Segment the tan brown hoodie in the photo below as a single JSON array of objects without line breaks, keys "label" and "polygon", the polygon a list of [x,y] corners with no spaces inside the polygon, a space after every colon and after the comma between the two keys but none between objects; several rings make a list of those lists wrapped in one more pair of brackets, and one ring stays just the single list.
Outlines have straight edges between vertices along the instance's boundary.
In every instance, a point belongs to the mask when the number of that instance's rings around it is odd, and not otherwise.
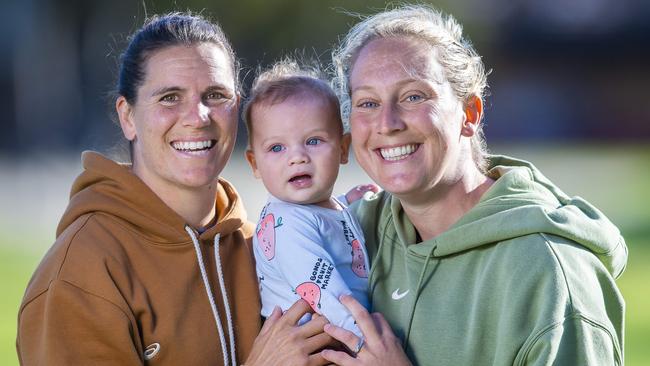
[{"label": "tan brown hoodie", "polygon": [[[57,239],[36,270],[28,286],[19,312],[17,346],[20,363],[25,365],[215,365],[231,364],[234,356],[238,364],[244,361],[260,328],[260,303],[250,241],[254,226],[247,222],[245,212],[237,193],[229,183],[220,179],[216,201],[218,223],[200,235],[188,227],[183,219],[166,205],[138,178],[128,168],[93,152],[85,152],[82,156],[84,171],[73,184],[70,202],[57,230]],[[222,274],[224,287],[220,285],[218,272]],[[215,240],[218,248],[215,256]]]}]

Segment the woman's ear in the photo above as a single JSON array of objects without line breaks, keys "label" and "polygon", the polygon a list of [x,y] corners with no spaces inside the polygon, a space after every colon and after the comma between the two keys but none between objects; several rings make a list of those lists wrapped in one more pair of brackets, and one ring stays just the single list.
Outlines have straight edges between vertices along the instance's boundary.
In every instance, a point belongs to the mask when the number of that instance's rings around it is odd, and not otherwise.
[{"label": "woman's ear", "polygon": [[465,119],[462,126],[461,131],[461,135],[468,137],[472,137],[476,132],[481,121],[483,112],[483,103],[480,97],[473,95],[469,99],[465,104],[464,109]]},{"label": "woman's ear", "polygon": [[119,96],[116,101],[116,109],[123,134],[127,140],[132,141],[136,138],[136,127],[132,115],[132,108],[124,96]]},{"label": "woman's ear", "polygon": [[341,139],[341,155],[340,164],[347,164],[349,160],[349,150],[351,141],[351,137],[350,133],[344,133]]},{"label": "woman's ear", "polygon": [[248,163],[252,170],[254,175],[257,179],[261,179],[261,176],[257,167],[256,160],[254,154],[254,153],[251,149],[247,149],[245,153],[245,156]]}]

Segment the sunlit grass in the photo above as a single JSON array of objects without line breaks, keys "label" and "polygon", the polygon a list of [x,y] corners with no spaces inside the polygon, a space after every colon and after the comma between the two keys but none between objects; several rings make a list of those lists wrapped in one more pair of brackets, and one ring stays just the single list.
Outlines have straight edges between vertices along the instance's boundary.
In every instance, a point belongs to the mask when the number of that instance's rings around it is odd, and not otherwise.
[{"label": "sunlit grass", "polygon": [[647,365],[650,360],[650,347],[648,347],[648,339],[650,339],[650,264],[650,229],[643,236],[637,235],[626,237],[630,249],[628,265],[623,275],[617,282],[626,302],[626,328],[625,335],[626,365],[631,366]]},{"label": "sunlit grass", "polygon": [[[22,297],[32,272],[40,259],[38,255],[24,252],[17,247],[9,246],[2,244],[0,247],[0,258],[2,258],[2,264],[0,267],[0,289],[2,289],[2,300],[0,300],[0,365],[18,365],[15,347],[17,314]],[[6,243],[8,238],[2,237],[0,242]]]}]

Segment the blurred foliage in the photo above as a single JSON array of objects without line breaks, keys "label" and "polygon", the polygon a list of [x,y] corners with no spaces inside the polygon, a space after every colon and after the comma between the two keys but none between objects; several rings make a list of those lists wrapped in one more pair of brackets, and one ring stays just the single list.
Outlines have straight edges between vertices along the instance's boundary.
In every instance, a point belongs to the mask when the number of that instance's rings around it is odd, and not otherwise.
[{"label": "blurred foliage", "polygon": [[[259,65],[267,65],[287,54],[291,54],[297,51],[307,57],[317,57],[326,66],[330,61],[330,51],[340,37],[354,24],[359,20],[358,16],[368,15],[397,4],[381,0],[352,1],[338,0],[316,1],[275,1],[253,0],[230,2],[226,5],[222,2],[209,2],[198,0],[184,1],[181,8],[176,1],[159,1],[147,6],[147,13],[164,13],[177,10],[198,9],[204,14],[219,22],[234,43],[238,54],[248,68],[252,69]],[[448,1],[437,1],[434,6],[447,11],[453,10],[444,5]]]},{"label": "blurred foliage", "polygon": [[[265,66],[285,55],[297,52],[308,58],[318,58],[325,67],[329,64],[331,48],[359,18],[351,14],[369,15],[402,2],[381,0],[282,0],[278,1],[240,0],[235,2],[195,0],[96,0],[46,0],[30,1],[10,0],[0,13],[0,29],[11,35],[0,40],[0,47],[5,50],[0,58],[0,87],[8,92],[0,101],[3,131],[0,135],[0,152],[20,158],[25,154],[53,150],[65,152],[90,148],[105,151],[121,139],[120,131],[110,118],[115,106],[111,93],[115,82],[119,55],[126,46],[128,35],[140,27],[146,15],[189,10],[201,13],[219,22],[230,39],[243,65],[244,91],[258,65]],[[491,141],[604,139],[608,140],[647,141],[650,136],[650,106],[645,101],[645,90],[650,78],[645,62],[650,56],[650,48],[638,46],[648,40],[650,5],[643,1],[585,0],[576,2],[525,0],[491,0],[431,1],[418,0],[414,3],[429,3],[457,18],[489,69],[495,70],[489,76],[490,93],[486,107],[486,134]],[[242,128],[239,142],[244,141]],[[48,141],[47,145],[32,141]]]}]

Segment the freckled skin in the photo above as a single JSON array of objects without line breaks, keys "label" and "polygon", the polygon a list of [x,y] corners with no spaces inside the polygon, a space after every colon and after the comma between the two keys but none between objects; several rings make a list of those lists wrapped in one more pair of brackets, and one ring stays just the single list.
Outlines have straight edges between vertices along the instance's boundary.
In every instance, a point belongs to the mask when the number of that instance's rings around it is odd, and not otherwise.
[{"label": "freckled skin", "polygon": [[[402,200],[413,202],[424,202],[435,195],[436,187],[452,186],[461,178],[466,165],[471,164],[471,159],[467,159],[471,140],[462,136],[461,131],[465,118],[463,103],[456,97],[450,84],[443,75],[442,68],[435,53],[421,40],[402,38],[382,38],[370,42],[362,48],[351,70],[350,78],[351,98],[351,109],[350,120],[353,150],[357,161],[376,183]],[[380,156],[380,149],[407,146],[417,146],[416,151],[400,161],[388,161]]]},{"label": "freckled skin", "polygon": [[[235,90],[233,70],[225,53],[218,45],[203,43],[192,46],[170,46],[155,52],[147,59],[143,84],[138,88],[136,101],[132,106],[122,102],[118,108],[121,113],[121,123],[126,138],[134,142],[133,170],[145,183],[161,196],[176,190],[214,189],[212,183],[223,169],[230,156],[234,146],[237,127],[238,97]],[[182,154],[170,145],[175,141],[190,141],[194,139],[217,141],[215,146],[203,155]],[[165,93],[157,93],[161,90],[171,90]]]}]

